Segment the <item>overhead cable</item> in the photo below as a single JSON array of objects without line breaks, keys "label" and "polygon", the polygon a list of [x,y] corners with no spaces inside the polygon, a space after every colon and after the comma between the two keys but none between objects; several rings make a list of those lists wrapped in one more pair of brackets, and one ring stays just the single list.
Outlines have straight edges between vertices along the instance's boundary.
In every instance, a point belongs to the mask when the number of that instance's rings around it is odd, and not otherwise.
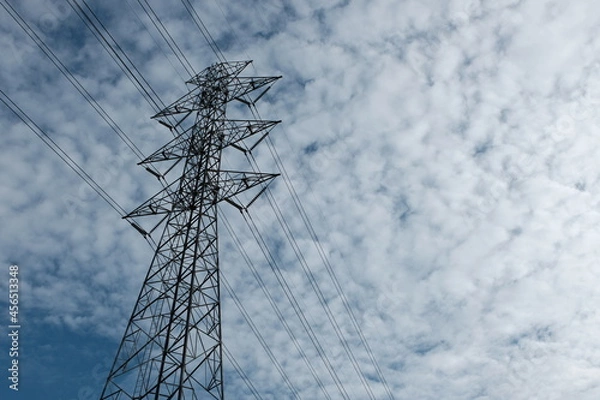
[{"label": "overhead cable", "polygon": [[221,217],[228,232],[232,238],[234,243],[259,286],[291,340],[303,360],[309,369],[314,379],[326,398],[331,399],[330,395],[327,391],[320,377],[312,363],[306,354],[305,350],[299,344],[297,336],[285,318],[278,304],[274,299],[274,297],[245,249],[238,236],[225,215],[222,215]]},{"label": "overhead cable", "polygon": [[6,106],[11,111],[63,161],[99,195],[112,208],[121,216],[124,216],[126,213],[125,209],[118,204],[90,175],[86,173],[80,165],[74,160],[40,127],[4,92],[0,88],[0,99]]}]

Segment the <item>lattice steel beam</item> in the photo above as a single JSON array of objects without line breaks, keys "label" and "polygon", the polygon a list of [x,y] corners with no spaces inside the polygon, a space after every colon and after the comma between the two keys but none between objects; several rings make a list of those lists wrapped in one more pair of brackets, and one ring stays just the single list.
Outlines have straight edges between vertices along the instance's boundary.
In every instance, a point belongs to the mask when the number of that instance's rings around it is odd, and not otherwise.
[{"label": "lattice steel beam", "polygon": [[[153,117],[172,130],[179,126],[191,115],[195,115],[193,125],[139,164],[184,161],[182,175],[124,218],[131,218],[152,215],[163,215],[164,228],[101,396],[101,400],[134,399],[163,399],[192,400],[209,398],[224,399],[223,382],[222,343],[217,218],[217,204],[224,200],[243,208],[235,198],[238,194],[251,188],[267,184],[277,175],[221,170],[221,151],[228,146],[239,147],[241,142],[258,134],[261,140],[279,121],[243,120],[227,120],[226,104],[234,99],[250,105],[263,95],[279,77],[239,77],[250,61],[214,64],[188,81],[194,86],[190,92]],[[132,223],[140,232],[147,234],[137,223]],[[251,94],[260,89],[259,95],[252,99]]]}]

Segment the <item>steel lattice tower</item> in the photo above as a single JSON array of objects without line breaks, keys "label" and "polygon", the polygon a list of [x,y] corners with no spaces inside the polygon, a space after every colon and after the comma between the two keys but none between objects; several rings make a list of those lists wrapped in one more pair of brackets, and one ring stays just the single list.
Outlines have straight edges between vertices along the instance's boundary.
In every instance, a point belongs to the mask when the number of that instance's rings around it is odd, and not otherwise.
[{"label": "steel lattice tower", "polygon": [[[252,187],[263,187],[255,199],[276,175],[225,170],[221,169],[221,153],[228,145],[246,151],[245,139],[256,138],[254,146],[264,138],[279,121],[249,120],[231,120],[226,117],[226,104],[235,100],[251,105],[262,96],[279,77],[244,77],[238,76],[251,61],[219,63],[207,68],[186,83],[194,86],[191,91],[153,117],[174,131],[182,129],[184,121],[191,115],[195,118],[192,125],[139,164],[145,165],[162,162],[183,163],[182,175],[125,217],[130,218],[153,215],[161,219],[162,235],[156,246],[155,253],[100,399],[170,399],[224,399],[223,384],[222,343],[217,220],[217,204],[225,200],[241,209],[245,207],[236,196]],[[148,235],[135,221],[133,226],[143,234]]]}]

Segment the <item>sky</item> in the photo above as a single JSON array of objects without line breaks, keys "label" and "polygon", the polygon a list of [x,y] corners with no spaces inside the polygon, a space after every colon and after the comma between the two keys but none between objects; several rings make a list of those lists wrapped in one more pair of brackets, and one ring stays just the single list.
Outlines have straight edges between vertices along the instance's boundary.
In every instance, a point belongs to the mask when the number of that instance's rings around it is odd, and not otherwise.
[{"label": "sky", "polygon": [[[255,60],[247,75],[284,76],[257,104],[263,118],[283,120],[270,136],[357,321],[395,399],[597,399],[600,395],[600,317],[594,306],[600,299],[599,239],[600,173],[594,162],[600,150],[600,25],[598,5],[588,2],[528,0],[468,1],[314,0],[214,1],[192,2],[227,60]],[[2,377],[1,398],[75,400],[98,399],[152,256],[152,249],[134,230],[4,106],[0,104],[0,246],[2,323],[0,369],[8,369],[8,266],[19,265],[20,293],[20,391],[15,394]],[[136,157],[4,10],[0,7],[0,87],[126,210],[132,210],[160,189],[157,180],[136,164]],[[52,0],[9,1],[64,64],[146,156],[170,140],[168,130],[149,118],[156,113],[66,2]],[[325,398],[294,345],[304,348],[332,399],[342,398],[237,210],[224,204],[218,210],[231,224],[297,337],[295,342],[286,334],[224,225],[220,225],[221,269],[302,399]],[[165,105],[186,94],[186,72],[135,0],[86,1]],[[351,399],[369,399],[265,195],[250,210]],[[281,176],[270,189],[376,399],[389,398],[345,307]],[[223,342],[264,399],[293,399],[288,387],[249,328],[229,293],[223,293]],[[148,1],[196,72],[218,61],[181,2]],[[252,398],[230,363],[224,360],[226,398]],[[266,142],[254,154],[263,172],[279,172]],[[230,153],[228,163],[243,165],[243,157]]]}]

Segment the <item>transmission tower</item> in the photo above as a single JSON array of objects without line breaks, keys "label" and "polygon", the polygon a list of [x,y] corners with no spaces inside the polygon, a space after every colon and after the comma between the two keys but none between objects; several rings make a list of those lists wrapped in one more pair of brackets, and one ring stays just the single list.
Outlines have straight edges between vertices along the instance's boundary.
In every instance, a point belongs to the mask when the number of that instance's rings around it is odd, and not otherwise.
[{"label": "transmission tower", "polygon": [[[181,176],[126,216],[135,228],[145,236],[150,235],[133,219],[144,216],[156,216],[160,221],[150,232],[160,226],[163,230],[150,266],[101,396],[101,400],[148,399],[168,399],[187,400],[224,398],[223,380],[221,313],[217,221],[217,203],[226,201],[241,209],[248,207],[264,190],[276,174],[254,173],[221,169],[221,151],[229,146],[246,151],[257,145],[279,121],[226,119],[226,106],[234,100],[252,107],[280,77],[241,77],[240,73],[249,65],[250,61],[220,63],[210,66],[187,82],[193,89],[153,117],[174,132],[179,132],[173,140],[138,164],[168,163],[168,171],[181,162],[183,166]],[[254,187],[257,194],[244,204],[238,195]],[[194,120],[186,130],[183,125],[191,115]],[[156,168],[145,168],[162,179]]]}]

